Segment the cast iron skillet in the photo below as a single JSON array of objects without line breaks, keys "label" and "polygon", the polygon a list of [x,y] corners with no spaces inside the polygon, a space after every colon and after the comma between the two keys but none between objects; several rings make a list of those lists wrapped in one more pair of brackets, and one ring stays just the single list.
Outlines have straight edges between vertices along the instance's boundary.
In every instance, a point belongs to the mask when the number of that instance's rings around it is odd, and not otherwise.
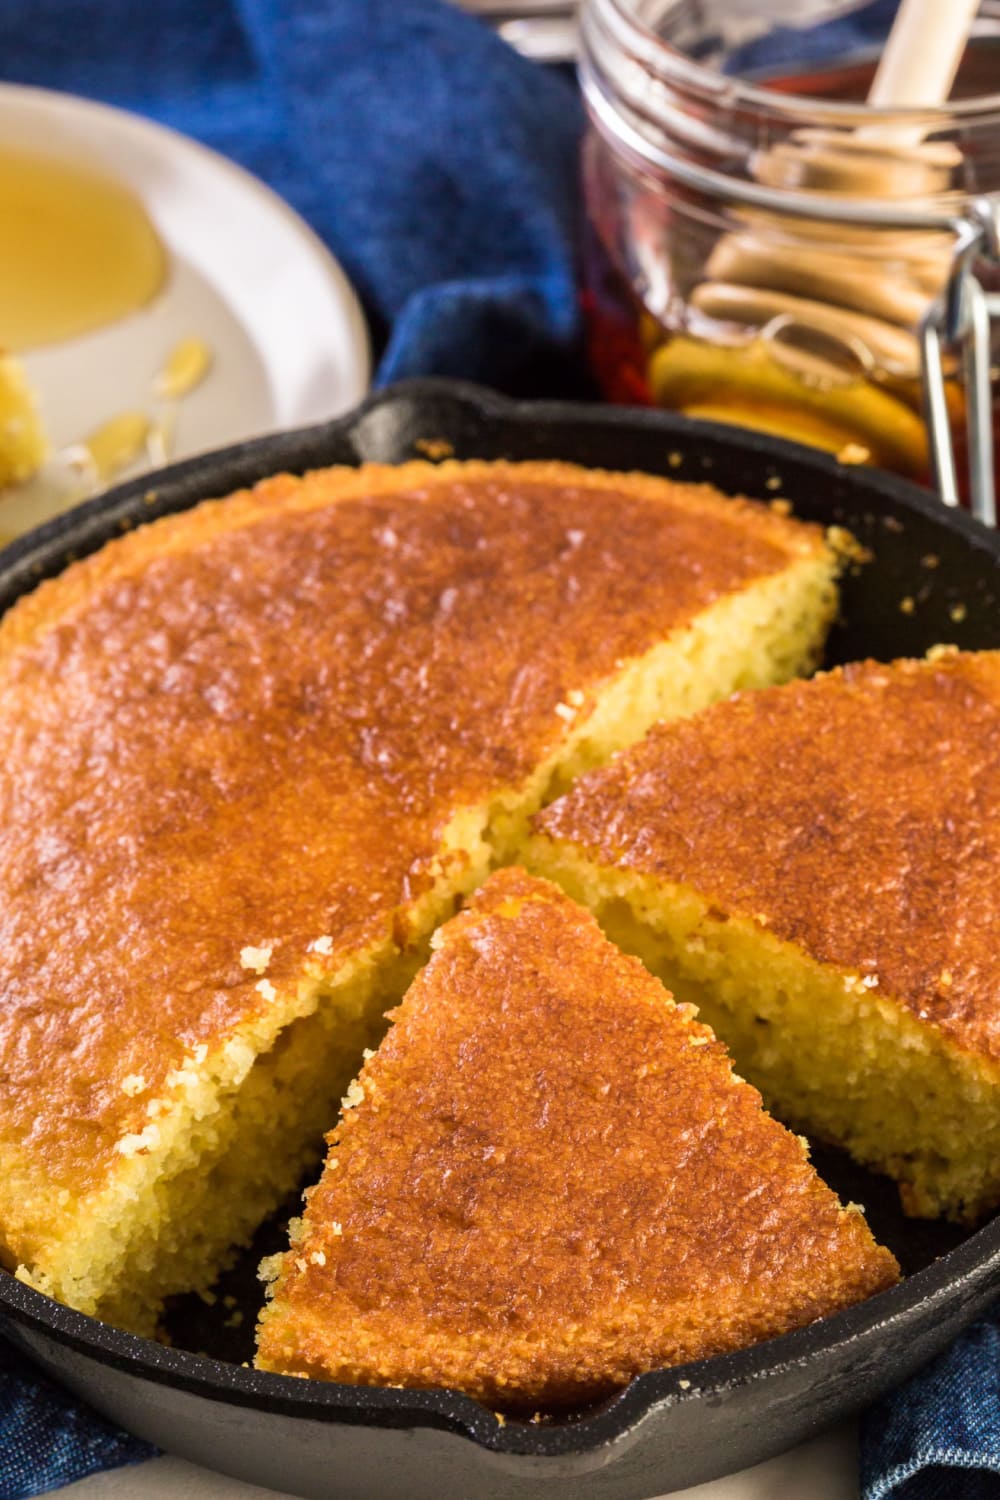
[{"label": "cast iron skillet", "polygon": [[[815,1152],[816,1163],[838,1191],[867,1204],[874,1231],[895,1250],[909,1276],[901,1285],[833,1318],[743,1352],[641,1377],[602,1406],[554,1423],[500,1422],[477,1402],[456,1393],[352,1388],[275,1376],[247,1369],[259,1292],[251,1271],[260,1253],[281,1243],[281,1222],[270,1224],[224,1285],[214,1310],[185,1298],[171,1313],[172,1348],[139,1339],[66,1309],[0,1272],[0,1328],[54,1377],[129,1429],[176,1453],[240,1477],[306,1496],[375,1500],[437,1500],[442,1495],[514,1500],[541,1495],[626,1500],[698,1483],[769,1457],[868,1402],[942,1348],[1000,1288],[1000,1217],[973,1234],[902,1219],[890,1184],[854,1168],[835,1153]],[[368,460],[398,461],[448,447],[458,458],[554,458],[710,480],[726,491],[790,500],[799,516],[848,527],[874,556],[843,580],[843,614],[831,637],[828,661],[918,654],[942,640],[973,648],[1000,647],[1000,539],[909,485],[771,439],[657,413],[558,405],[513,405],[473,388],[438,381],[401,384],[330,425],[266,438],[177,465],[154,478],[127,484],[22,538],[0,557],[0,612],[31,587],[135,524],[232,490],[273,472]],[[246,1311],[242,1329],[232,1329],[234,1300]]]}]

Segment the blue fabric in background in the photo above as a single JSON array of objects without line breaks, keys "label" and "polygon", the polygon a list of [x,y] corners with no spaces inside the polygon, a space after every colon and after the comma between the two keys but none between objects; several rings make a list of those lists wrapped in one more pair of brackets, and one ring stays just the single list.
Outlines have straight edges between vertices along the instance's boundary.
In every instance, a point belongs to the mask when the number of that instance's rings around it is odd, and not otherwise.
[{"label": "blue fabric in background", "polygon": [[[419,374],[462,375],[520,395],[572,396],[586,391],[574,275],[578,201],[576,154],[583,113],[569,78],[525,64],[476,22],[434,0],[158,0],[0,0],[0,74],[6,79],[88,95],[154,117],[231,156],[275,187],[324,237],[361,293],[380,358],[378,382]],[[980,1500],[1000,1496],[1000,1329],[988,1318],[971,1329],[940,1359],[869,1413],[862,1426],[862,1481],[865,1500]],[[122,1434],[37,1376],[13,1351],[0,1343],[0,1500],[23,1500],[103,1469],[138,1461],[154,1450]],[[808,33],[790,27],[734,57],[731,71],[816,62],[854,42],[881,38],[896,0],[877,0],[865,9]]]},{"label": "blue fabric in background", "polygon": [[361,295],[380,355],[379,382],[414,374],[463,375],[523,395],[583,390],[574,253],[578,208],[577,151],[583,113],[571,78],[527,65],[480,23],[436,0],[218,0],[204,7],[195,0],[31,0],[0,0],[0,73],[5,79],[77,92],[140,112],[198,138],[267,180],[313,225],[341,261]]},{"label": "blue fabric in background", "polygon": [[1000,1495],[1000,1316],[996,1313],[972,1326],[942,1355],[865,1414],[861,1427],[861,1475],[864,1500],[996,1500]]},{"label": "blue fabric in background", "polygon": [[16,1500],[42,1494],[95,1473],[146,1459],[157,1452],[146,1443],[121,1432],[34,1372],[4,1341],[0,1340],[0,1500]]}]

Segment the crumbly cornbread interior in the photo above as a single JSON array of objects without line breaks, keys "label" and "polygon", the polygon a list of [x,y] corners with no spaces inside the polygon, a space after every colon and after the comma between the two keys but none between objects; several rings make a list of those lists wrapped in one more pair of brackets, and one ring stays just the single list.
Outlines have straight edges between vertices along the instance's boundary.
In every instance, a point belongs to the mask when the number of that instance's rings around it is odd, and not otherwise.
[{"label": "crumbly cornbread interior", "polygon": [[1000,1067],[952,1047],[877,990],[866,988],[865,976],[821,964],[793,944],[781,941],[752,920],[722,913],[701,891],[595,864],[570,847],[534,840],[526,857],[529,867],[553,880],[594,913],[608,937],[641,960],[677,997],[695,1005],[701,1017],[729,1048],[742,1074],[760,1090],[768,1109],[790,1127],[846,1147],[858,1161],[897,1180],[907,1213],[973,1223],[1000,1198]]},{"label": "crumbly cornbread interior", "polygon": [[0,489],[30,477],[44,462],[47,452],[47,445],[35,396],[29,385],[22,366],[16,359],[0,350]]},{"label": "crumbly cornbread interior", "polygon": [[895,1178],[906,1213],[972,1223],[1000,1204],[1000,1049],[996,1034],[1000,713],[1000,652],[962,653],[946,648],[921,661],[859,663],[770,691],[733,697],[692,719],[660,728],[542,814],[525,856],[530,867],[557,882],[596,914],[606,933],[699,1010],[780,1119],[814,1138],[846,1148],[858,1162]]},{"label": "crumbly cornbread interior", "polygon": [[[453,914],[457,900],[482,884],[495,866],[509,862],[523,845],[532,815],[584,772],[642,736],[655,720],[688,714],[738,688],[759,687],[810,671],[816,665],[836,604],[836,560],[817,538],[775,571],[724,593],[640,656],[618,662],[614,673],[596,683],[583,677],[558,706],[559,740],[526,777],[498,785],[480,804],[455,807],[439,834],[435,879],[406,909],[402,927],[343,954],[319,945],[296,973],[262,977],[256,987],[268,1001],[218,1039],[193,1045],[160,1090],[139,1077],[122,1080],[143,1105],[140,1126],[118,1140],[115,1170],[96,1190],[50,1185],[28,1146],[12,1145],[4,1152],[5,1180],[0,1254],[21,1279],[72,1307],[141,1333],[153,1332],[166,1295],[210,1287],[227,1258],[294,1187],[322,1149],[322,1133],[336,1117],[338,1100],[357,1071],[362,1050],[378,1040],[386,1011],[399,1000],[427,953],[431,933]],[[174,517],[167,537],[180,534]],[[22,619],[34,630],[30,610]]]},{"label": "crumbly cornbread interior", "polygon": [[365,1048],[376,1045],[384,1027],[382,1016],[405,988],[418,964],[416,953],[387,955],[376,973],[373,960],[351,965],[339,983],[305,982],[300,989],[297,1018],[274,1032],[273,1024],[255,1034],[250,1028],[212,1064],[192,1058],[187,1067],[183,1110],[172,1109],[164,1148],[150,1159],[138,1150],[102,1198],[62,1204],[67,1215],[77,1214],[85,1226],[78,1243],[67,1244],[57,1260],[58,1276],[17,1267],[16,1275],[30,1285],[118,1327],[149,1335],[155,1332],[164,1296],[187,1290],[207,1291],[237,1250],[320,1157],[322,1137]]}]

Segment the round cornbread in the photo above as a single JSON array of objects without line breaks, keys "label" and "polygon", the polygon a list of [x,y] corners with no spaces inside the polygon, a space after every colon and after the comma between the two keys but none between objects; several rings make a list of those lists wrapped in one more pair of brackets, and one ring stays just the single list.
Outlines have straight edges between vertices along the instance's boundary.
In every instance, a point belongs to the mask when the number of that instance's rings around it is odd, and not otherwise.
[{"label": "round cornbread", "polygon": [[608,1395],[644,1371],[730,1351],[803,1325],[895,1283],[899,1273],[892,1254],[876,1245],[860,1212],[842,1207],[809,1165],[805,1143],[764,1114],[758,1093],[736,1076],[723,1046],[641,966],[606,940],[590,915],[549,884],[513,868],[496,872],[434,940],[435,953],[397,1010],[389,1034],[349,1091],[325,1168],[287,1253],[268,1269],[279,1274],[261,1322],[258,1362],[263,1368],[354,1383],[453,1387],[510,1411],[577,1406]]},{"label": "round cornbread", "polygon": [[[41,1289],[116,1321],[147,1327],[163,1290],[211,1282],[221,1251],[296,1182],[304,1153],[385,1009],[405,988],[426,938],[555,784],[640,735],[654,718],[810,667],[834,608],[833,561],[819,530],[701,487],[551,464],[416,464],[276,477],[249,491],[155,523],[104,548],[17,604],[0,629],[0,1250]],[[317,1018],[308,1040],[292,1024]]]}]

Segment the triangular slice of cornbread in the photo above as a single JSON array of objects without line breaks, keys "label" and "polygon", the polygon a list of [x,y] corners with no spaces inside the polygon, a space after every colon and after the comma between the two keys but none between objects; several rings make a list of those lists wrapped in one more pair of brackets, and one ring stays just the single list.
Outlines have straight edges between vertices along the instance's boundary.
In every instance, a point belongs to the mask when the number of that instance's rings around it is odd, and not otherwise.
[{"label": "triangular slice of cornbread", "polygon": [[811,1135],[844,1145],[862,1162],[897,1178],[908,1212],[974,1220],[1000,1199],[1000,652],[936,653],[929,660],[858,664],[783,688],[739,696],[682,722],[661,726],[604,770],[592,773],[539,817],[530,863],[592,907],[605,929],[699,1007],[779,1116]]},{"label": "triangular slice of cornbread", "polygon": [[34,1286],[81,1309],[141,1331],[153,1327],[164,1294],[212,1283],[223,1255],[295,1187],[386,1008],[402,994],[434,929],[523,835],[529,815],[578,772],[640,736],[656,717],[689,711],[738,686],[782,679],[814,663],[835,604],[835,562],[819,530],[705,488],[550,463],[415,464],[287,476],[158,522],[110,544],[18,603],[0,627],[0,1257]]},{"label": "triangular slice of cornbread", "polygon": [[643,1371],[729,1351],[808,1323],[893,1284],[899,1271],[891,1254],[875,1244],[860,1212],[842,1207],[808,1164],[806,1145],[763,1112],[758,1093],[734,1075],[724,1047],[637,962],[605,940],[592,917],[548,883],[511,867],[496,874],[435,938],[435,953],[395,1013],[395,1025],[348,1092],[325,1170],[285,1255],[264,1270],[278,1275],[261,1321],[258,1362],[262,1368],[352,1383],[454,1387],[508,1410],[578,1405],[606,1395]]}]

